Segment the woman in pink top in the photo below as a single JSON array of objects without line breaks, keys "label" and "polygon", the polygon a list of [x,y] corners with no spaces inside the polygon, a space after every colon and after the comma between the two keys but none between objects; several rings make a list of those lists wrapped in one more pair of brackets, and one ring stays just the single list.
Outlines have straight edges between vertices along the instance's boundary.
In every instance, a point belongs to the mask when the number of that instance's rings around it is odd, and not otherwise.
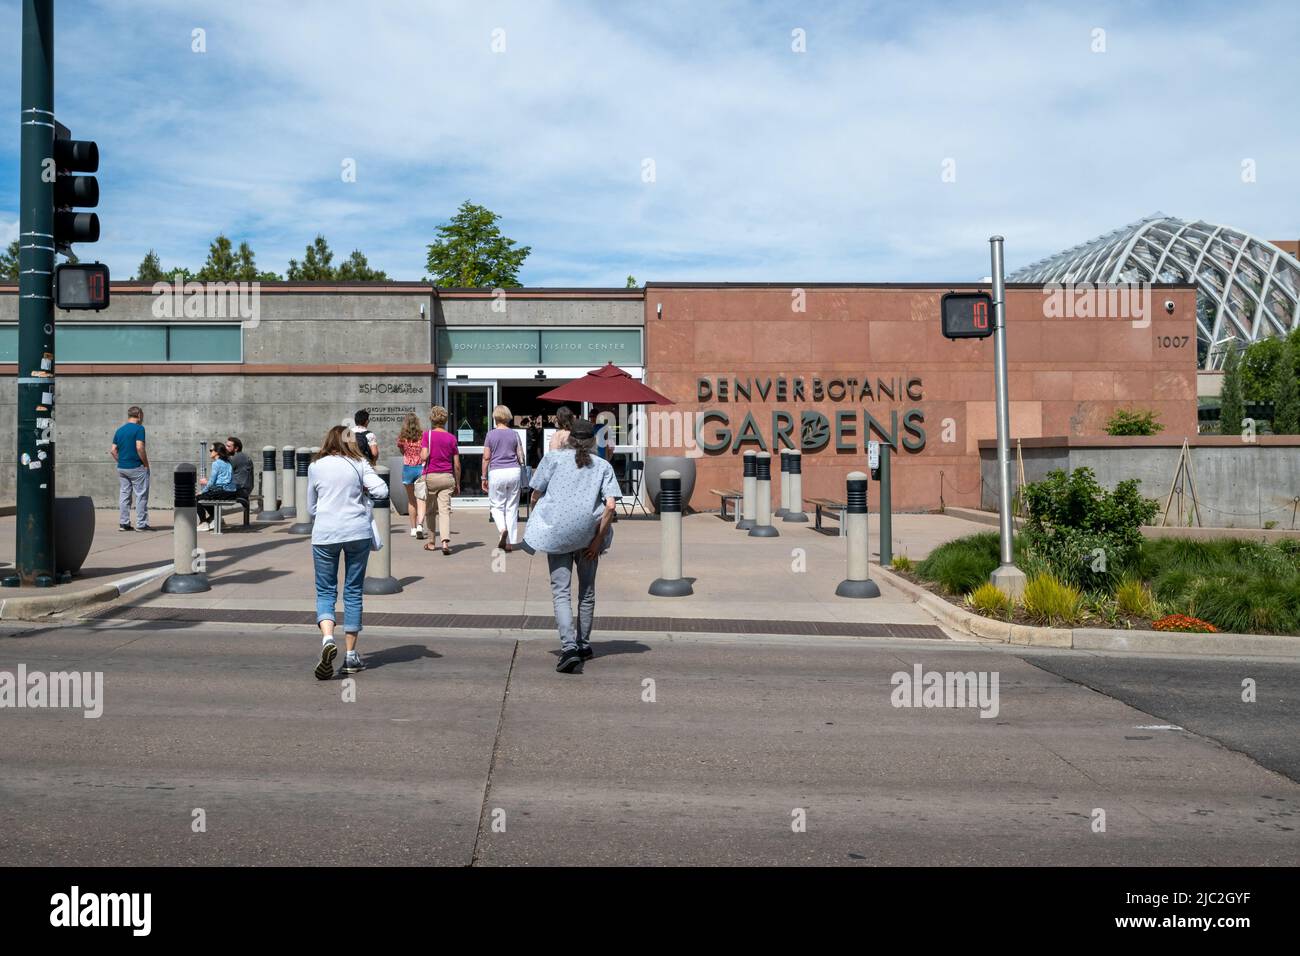
[{"label": "woman in pink top", "polygon": [[[456,437],[445,429],[448,418],[448,411],[443,406],[432,406],[430,413],[431,429],[423,434],[421,441],[421,455],[424,468],[422,479],[426,500],[432,496],[437,502],[437,530],[441,532],[443,555],[450,555],[450,503],[453,490],[460,486],[461,466]],[[430,536],[436,539],[432,510],[426,507]],[[435,549],[434,539],[423,546],[430,551]]]}]

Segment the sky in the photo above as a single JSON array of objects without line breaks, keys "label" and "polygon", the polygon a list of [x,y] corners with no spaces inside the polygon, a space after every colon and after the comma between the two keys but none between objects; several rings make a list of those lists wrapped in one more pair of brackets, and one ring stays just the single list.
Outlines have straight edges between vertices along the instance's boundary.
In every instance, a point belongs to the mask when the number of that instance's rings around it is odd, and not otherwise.
[{"label": "sky", "polygon": [[[339,261],[357,247],[394,279],[421,279],[436,230],[467,199],[498,212],[504,234],[533,249],[518,278],[528,286],[623,286],[627,281],[877,282],[978,280],[989,273],[988,236],[1003,234],[1009,271],[1153,213],[1225,223],[1270,239],[1300,238],[1300,88],[1292,69],[1300,42],[1300,5],[1284,2],[897,3],[670,0],[631,2],[305,0],[56,0],[55,111],[74,136],[99,143],[102,240],[78,251],[126,279],[151,248],[166,266],[199,267],[218,232],[251,243],[261,268],[282,273],[318,232],[326,236]],[[0,134],[0,242],[17,237],[21,3],[0,0],[0,84],[10,108]]]}]

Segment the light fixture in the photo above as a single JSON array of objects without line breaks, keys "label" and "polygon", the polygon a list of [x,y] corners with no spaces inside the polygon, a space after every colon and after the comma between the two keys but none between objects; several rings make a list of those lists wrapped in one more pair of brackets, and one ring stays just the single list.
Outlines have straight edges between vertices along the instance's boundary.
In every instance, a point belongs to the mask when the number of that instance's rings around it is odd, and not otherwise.
[{"label": "light fixture", "polygon": [[545,381],[547,378],[546,374],[543,370],[539,369],[533,378],[538,381]]},{"label": "light fixture", "polygon": [[656,310],[657,318],[662,319],[662,311],[663,313],[662,303],[657,303]]}]

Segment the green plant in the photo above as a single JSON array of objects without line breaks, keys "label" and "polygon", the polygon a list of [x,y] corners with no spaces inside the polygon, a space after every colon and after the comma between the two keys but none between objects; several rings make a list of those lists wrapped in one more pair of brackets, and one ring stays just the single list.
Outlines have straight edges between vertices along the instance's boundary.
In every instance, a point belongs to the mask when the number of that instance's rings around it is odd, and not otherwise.
[{"label": "green plant", "polygon": [[1040,574],[1027,582],[1023,598],[1024,609],[1035,622],[1061,626],[1070,626],[1079,622],[1083,605],[1083,594],[1079,589],[1063,582],[1051,574]]},{"label": "green plant", "polygon": [[1159,507],[1156,501],[1141,497],[1136,479],[1121,481],[1112,493],[1100,487],[1091,468],[1078,468],[1069,473],[1056,469],[1041,481],[1025,486],[1024,493],[1028,514],[1022,532],[1026,553],[1045,561],[1055,576],[1082,589],[1104,589],[1109,591],[1137,557],[1142,544],[1141,526],[1152,521]]},{"label": "green plant", "polygon": [[947,592],[954,595],[965,595],[986,581],[1000,563],[1000,551],[999,538],[997,532],[986,532],[950,541],[940,546],[916,566],[916,573],[925,579],[937,583]]},{"label": "green plant", "polygon": [[1009,619],[1015,604],[1011,597],[990,582],[987,581],[972,591],[968,597],[968,601],[976,611],[987,616]]},{"label": "green plant", "polygon": [[1164,430],[1164,425],[1158,421],[1154,409],[1118,409],[1112,416],[1106,426],[1106,433],[1113,436],[1153,436]]},{"label": "green plant", "polygon": [[891,562],[891,566],[893,570],[903,572],[909,572],[913,571],[914,565],[913,561],[907,556],[900,555],[894,556]]},{"label": "green plant", "polygon": [[1132,616],[1148,618],[1155,617],[1155,600],[1149,587],[1140,580],[1132,577],[1127,577],[1120,584],[1115,593],[1115,604],[1119,611]]},{"label": "green plant", "polygon": [[1236,633],[1268,633],[1291,634],[1300,633],[1300,578],[1281,580],[1268,576],[1261,577],[1258,572],[1238,570],[1231,574],[1202,580],[1191,594],[1188,610],[1224,631]]},{"label": "green plant", "polygon": [[1227,343],[1223,367],[1223,376],[1220,397],[1220,434],[1241,436],[1245,411],[1241,370],[1241,357],[1236,341],[1232,340]]}]

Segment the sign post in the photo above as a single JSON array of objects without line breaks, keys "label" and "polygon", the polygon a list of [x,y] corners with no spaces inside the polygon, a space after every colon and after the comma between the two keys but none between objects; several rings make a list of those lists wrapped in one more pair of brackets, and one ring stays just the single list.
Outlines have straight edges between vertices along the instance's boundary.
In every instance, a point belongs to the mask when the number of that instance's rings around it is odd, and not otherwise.
[{"label": "sign post", "polygon": [[1000,565],[990,576],[990,581],[1013,599],[1019,599],[1024,593],[1026,578],[1025,573],[1014,564],[1010,477],[1008,376],[1006,349],[1005,300],[1003,249],[1003,236],[990,237],[994,318],[997,445],[997,468],[999,488]]}]

